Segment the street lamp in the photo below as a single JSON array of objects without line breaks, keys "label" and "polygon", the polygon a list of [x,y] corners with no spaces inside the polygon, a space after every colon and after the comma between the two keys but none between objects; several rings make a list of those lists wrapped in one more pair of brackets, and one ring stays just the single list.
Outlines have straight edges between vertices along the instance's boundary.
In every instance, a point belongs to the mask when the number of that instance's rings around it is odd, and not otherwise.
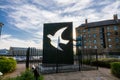
[{"label": "street lamp", "polygon": [[0,23],[0,35],[1,37],[2,26],[4,25],[1,21]]}]

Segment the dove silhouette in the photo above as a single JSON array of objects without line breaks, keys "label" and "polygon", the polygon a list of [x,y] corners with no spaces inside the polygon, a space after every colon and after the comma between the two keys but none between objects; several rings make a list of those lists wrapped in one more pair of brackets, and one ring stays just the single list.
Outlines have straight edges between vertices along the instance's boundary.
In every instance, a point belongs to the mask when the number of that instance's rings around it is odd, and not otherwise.
[{"label": "dove silhouette", "polygon": [[67,27],[63,27],[65,28],[62,28],[57,31],[56,32],[54,35],[49,34],[46,36],[50,39],[50,43],[51,45],[59,50],[63,51],[63,50],[59,45],[59,43],[65,44],[66,45],[69,41],[70,40],[66,40],[62,39],[62,34],[65,29],[67,29]]}]

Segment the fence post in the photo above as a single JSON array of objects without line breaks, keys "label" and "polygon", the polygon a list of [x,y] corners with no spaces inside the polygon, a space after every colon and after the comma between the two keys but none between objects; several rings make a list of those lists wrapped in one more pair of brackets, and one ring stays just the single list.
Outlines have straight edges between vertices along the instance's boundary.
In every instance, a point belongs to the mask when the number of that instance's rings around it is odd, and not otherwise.
[{"label": "fence post", "polygon": [[30,46],[27,50],[26,55],[26,69],[30,68],[29,67],[29,61],[30,63],[29,59],[30,51]]}]

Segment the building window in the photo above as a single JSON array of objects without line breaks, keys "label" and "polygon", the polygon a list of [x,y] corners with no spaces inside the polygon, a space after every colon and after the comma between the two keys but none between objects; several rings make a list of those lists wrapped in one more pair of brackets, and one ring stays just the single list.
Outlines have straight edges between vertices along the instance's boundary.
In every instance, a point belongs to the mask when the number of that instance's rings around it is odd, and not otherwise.
[{"label": "building window", "polygon": [[112,48],[112,45],[109,45],[109,48]]},{"label": "building window", "polygon": [[107,36],[110,36],[111,33],[109,32],[107,32]]},{"label": "building window", "polygon": [[118,30],[118,26],[114,26],[114,29],[115,31]]},{"label": "building window", "polygon": [[90,28],[88,28],[88,34],[90,32]]},{"label": "building window", "polygon": [[87,46],[84,46],[84,48],[87,48]]},{"label": "building window", "polygon": [[92,48],[90,45],[89,48]]},{"label": "building window", "polygon": [[93,40],[93,42],[95,45],[97,41],[95,40]]},{"label": "building window", "polygon": [[96,34],[93,34],[93,37],[96,38]]},{"label": "building window", "polygon": [[86,37],[86,35],[83,35],[83,37]]},{"label": "building window", "polygon": [[90,33],[88,36],[89,37],[91,37]]},{"label": "building window", "polygon": [[84,40],[84,43],[86,43],[86,40]]},{"label": "building window", "polygon": [[103,44],[103,40],[101,38],[100,42],[102,46]]},{"label": "building window", "polygon": [[91,40],[87,40],[89,41],[90,44],[91,42]]},{"label": "building window", "polygon": [[119,47],[120,49],[120,45],[116,45],[117,50]]},{"label": "building window", "polygon": [[100,39],[103,39],[103,34],[100,34]]},{"label": "building window", "polygon": [[111,42],[111,39],[109,37],[108,41]]},{"label": "building window", "polygon": [[84,32],[86,32],[85,28],[83,31]]},{"label": "building window", "polygon": [[110,30],[110,26],[107,26],[107,30]]},{"label": "building window", "polygon": [[116,37],[115,40],[116,43],[119,43],[120,39],[119,41],[119,38]]},{"label": "building window", "polygon": [[97,46],[94,46],[95,49],[97,49]]}]

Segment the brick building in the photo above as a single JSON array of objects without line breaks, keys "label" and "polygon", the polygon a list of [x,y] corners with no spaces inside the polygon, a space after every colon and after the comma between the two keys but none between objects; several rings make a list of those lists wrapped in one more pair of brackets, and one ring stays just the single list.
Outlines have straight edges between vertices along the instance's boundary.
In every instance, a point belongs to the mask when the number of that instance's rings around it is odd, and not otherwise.
[{"label": "brick building", "polygon": [[[86,19],[84,24],[82,24],[76,28],[76,38],[78,38],[82,36],[82,44],[83,48],[92,49],[98,49],[99,54],[100,53],[106,52],[119,53],[120,53],[120,18],[119,20],[116,13],[115,15],[114,15],[112,20],[107,20],[96,22],[94,22],[88,23],[87,19]],[[77,41],[77,44],[81,42]]]}]

